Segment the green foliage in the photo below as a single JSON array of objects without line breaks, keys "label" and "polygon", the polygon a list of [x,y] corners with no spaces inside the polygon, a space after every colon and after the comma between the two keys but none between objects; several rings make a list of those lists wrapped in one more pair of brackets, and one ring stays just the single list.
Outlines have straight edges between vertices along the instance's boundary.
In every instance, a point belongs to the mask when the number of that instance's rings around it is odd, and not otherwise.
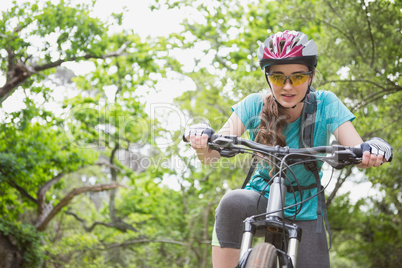
[{"label": "green foliage", "polygon": [[[336,258],[343,258],[353,260],[355,267],[397,267],[402,263],[400,258],[402,247],[400,241],[402,234],[400,228],[400,223],[395,211],[390,211],[387,202],[383,200],[368,199],[368,200],[361,199],[355,204],[351,204],[347,193],[337,197],[327,212],[330,219],[331,229],[334,230],[333,236],[336,254]],[[372,258],[373,254],[376,258]]]},{"label": "green foliage", "polygon": [[43,237],[32,225],[28,224],[23,224],[19,222],[11,221],[9,219],[1,217],[0,220],[0,230],[6,238],[13,238],[9,240],[15,241],[18,248],[23,254],[23,261],[24,267],[33,267],[31,268],[41,267],[42,260],[45,259],[45,256],[42,248],[41,241]]},{"label": "green foliage", "polygon": [[[81,54],[102,55],[107,48],[106,43],[107,38],[106,33],[107,28],[100,20],[89,16],[89,7],[85,5],[80,5],[76,7],[71,7],[71,2],[62,0],[57,5],[47,2],[44,7],[40,10],[40,14],[35,17],[37,25],[37,30],[32,33],[44,38],[46,37],[51,33],[57,33],[58,36],[56,41],[57,45],[57,49],[59,53],[69,59]],[[51,60],[50,54],[45,57],[46,60]]]},{"label": "green foliage", "polygon": [[[45,263],[51,267],[62,265],[66,267],[94,267],[116,265],[123,267],[132,262],[134,258],[120,258],[126,250],[112,244],[140,237],[153,237],[153,227],[137,234],[138,225],[151,220],[151,205],[146,202],[131,209],[124,205],[130,203],[131,194],[123,194],[123,200],[117,190],[95,193],[90,191],[68,203],[72,193],[78,189],[95,187],[100,184],[123,183],[128,178],[136,178],[130,162],[121,163],[120,153],[124,151],[129,155],[133,147],[145,151],[151,140],[151,132],[157,123],[150,120],[136,90],[140,87],[154,87],[156,78],[165,75],[165,69],[160,66],[167,63],[171,71],[179,66],[176,60],[166,58],[167,54],[160,53],[168,43],[163,39],[157,47],[149,40],[145,41],[131,31],[112,34],[108,33],[108,24],[90,16],[92,6],[72,4],[64,0],[56,4],[49,2],[43,4],[25,3],[20,6],[16,3],[10,10],[3,12],[0,27],[4,28],[0,45],[2,56],[7,55],[10,61],[2,61],[1,70],[6,74],[18,60],[41,72],[39,76],[32,76],[19,87],[24,90],[24,108],[17,112],[5,114],[0,125],[2,142],[0,146],[0,213],[7,216],[11,224],[17,224],[17,219],[34,230],[45,216],[43,211],[61,204],[65,206],[49,225],[39,246],[49,257],[45,260],[38,255],[27,255],[32,263]],[[54,79],[54,69],[64,61],[91,61],[96,70],[86,75],[72,78],[74,96],[64,101],[61,114],[56,115],[45,107],[48,101],[56,102],[53,96],[60,87]],[[144,187],[154,196],[159,194],[157,185],[146,183]],[[15,236],[17,242],[25,243],[21,236]],[[97,250],[106,251],[105,255],[98,256]],[[122,14],[113,17],[121,22]],[[76,199],[82,201],[86,206],[75,203]],[[169,196],[170,190],[166,190],[163,196]],[[130,193],[141,196],[142,191]],[[38,248],[27,244],[33,251]],[[38,96],[44,103],[37,102]],[[6,235],[7,230],[0,230]],[[82,223],[83,228],[77,228]]]},{"label": "green foliage", "polygon": [[[0,196],[2,200],[1,211],[3,215],[7,214],[12,219],[16,219],[19,213],[23,213],[24,207],[32,205],[32,201],[29,196],[35,196],[38,188],[46,182],[52,179],[56,174],[73,172],[79,168],[95,161],[97,154],[92,151],[87,151],[77,147],[70,143],[61,135],[59,130],[54,130],[45,125],[35,123],[26,126],[23,130],[19,130],[11,125],[4,124],[0,125],[1,132],[4,137],[0,146],[0,157],[2,160],[0,166],[0,178],[2,191],[6,193]],[[16,196],[17,192],[15,187],[24,189],[24,193],[21,197],[23,202],[21,207],[18,206]]]}]

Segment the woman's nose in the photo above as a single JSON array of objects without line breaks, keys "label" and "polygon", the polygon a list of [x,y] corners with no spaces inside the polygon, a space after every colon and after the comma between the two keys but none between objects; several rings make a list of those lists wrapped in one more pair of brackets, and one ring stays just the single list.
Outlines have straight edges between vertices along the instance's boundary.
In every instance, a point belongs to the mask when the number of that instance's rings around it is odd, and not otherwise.
[{"label": "woman's nose", "polygon": [[284,89],[288,88],[292,88],[293,86],[290,79],[288,78],[286,78],[285,83],[283,87]]}]

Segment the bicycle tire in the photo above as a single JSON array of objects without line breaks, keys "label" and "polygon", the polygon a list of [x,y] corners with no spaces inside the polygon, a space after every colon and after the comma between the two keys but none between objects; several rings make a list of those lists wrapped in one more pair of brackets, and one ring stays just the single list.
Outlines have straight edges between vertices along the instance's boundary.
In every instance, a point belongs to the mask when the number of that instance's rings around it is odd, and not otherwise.
[{"label": "bicycle tire", "polygon": [[267,243],[262,243],[253,248],[247,260],[245,268],[277,268],[278,266],[278,262],[277,251],[275,247],[271,244]]}]

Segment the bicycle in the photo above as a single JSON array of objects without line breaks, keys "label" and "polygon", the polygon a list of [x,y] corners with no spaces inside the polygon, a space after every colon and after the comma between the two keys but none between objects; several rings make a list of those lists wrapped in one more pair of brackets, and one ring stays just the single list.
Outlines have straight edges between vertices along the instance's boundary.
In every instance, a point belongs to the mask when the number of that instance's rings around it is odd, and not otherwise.
[{"label": "bicycle", "polygon": [[[222,157],[233,157],[238,154],[242,154],[249,153],[269,161],[276,166],[280,171],[267,183],[271,185],[267,208],[265,213],[249,217],[244,222],[244,228],[240,252],[239,264],[235,268],[269,267],[267,268],[276,267],[297,268],[297,260],[298,248],[301,241],[302,231],[300,227],[295,224],[285,223],[284,210],[293,206],[300,205],[306,200],[285,208],[285,198],[288,188],[299,187],[296,176],[292,174],[296,180],[297,185],[293,186],[287,186],[285,182],[287,178],[285,170],[294,165],[318,161],[326,162],[336,169],[340,169],[346,166],[361,163],[362,149],[354,147],[347,147],[335,144],[328,146],[322,146],[310,148],[292,149],[288,147],[272,146],[263,145],[240,137],[215,134],[212,129],[208,129],[204,133],[208,135],[208,147],[219,152]],[[266,242],[258,245],[252,248],[252,243],[255,233],[260,230],[274,234],[278,234],[282,236],[282,245],[279,249],[272,244]],[[317,194],[308,199],[315,197],[321,193],[317,189]],[[272,159],[278,160],[273,163]],[[320,191],[326,189],[321,187]]]}]

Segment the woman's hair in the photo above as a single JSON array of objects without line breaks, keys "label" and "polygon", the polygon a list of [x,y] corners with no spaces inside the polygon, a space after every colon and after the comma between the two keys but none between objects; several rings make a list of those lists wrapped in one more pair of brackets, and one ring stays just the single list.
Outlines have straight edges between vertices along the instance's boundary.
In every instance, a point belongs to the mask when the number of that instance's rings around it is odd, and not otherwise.
[{"label": "woman's hair", "polygon": [[278,105],[274,98],[272,94],[268,94],[265,98],[262,110],[260,116],[261,121],[258,130],[255,140],[260,143],[271,146],[279,145],[282,146],[286,146],[286,138],[282,135],[282,131],[286,125],[286,121],[289,117],[286,112],[286,108],[282,107]]},{"label": "woman's hair", "polygon": [[[275,100],[272,94],[267,94],[266,98],[265,96],[263,107],[260,116],[261,121],[258,130],[255,140],[256,141],[262,144],[273,146],[278,145],[282,146],[286,146],[286,140],[282,133],[282,131],[286,125],[286,121],[290,116],[285,112],[285,108],[279,105]],[[264,167],[267,164],[272,167],[269,173],[270,177],[274,177],[274,174],[277,170],[274,165],[273,165],[268,162],[275,162],[274,158],[265,158],[265,162],[261,157],[260,162]]]}]

